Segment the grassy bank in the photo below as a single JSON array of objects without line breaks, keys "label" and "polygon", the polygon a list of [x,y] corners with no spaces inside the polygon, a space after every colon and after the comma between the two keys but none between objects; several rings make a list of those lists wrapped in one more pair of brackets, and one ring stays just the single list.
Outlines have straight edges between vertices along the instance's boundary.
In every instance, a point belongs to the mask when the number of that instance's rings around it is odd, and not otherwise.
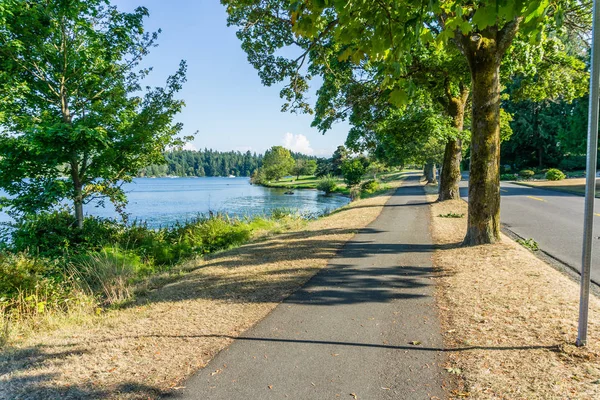
[{"label": "grassy bank", "polygon": [[[319,178],[313,175],[309,176],[291,177],[285,177],[278,181],[262,183],[261,185],[266,187],[286,189],[317,189],[319,184],[323,178]],[[403,173],[402,171],[393,171],[391,172],[387,172],[379,173],[374,176],[365,176],[365,181],[375,180],[383,184],[381,188],[378,189],[376,194],[384,193],[390,188],[385,185],[389,182],[392,182],[399,179]],[[337,186],[333,193],[350,194],[350,191],[342,178],[337,177],[335,178],[329,178],[335,180]],[[363,198],[374,194],[372,193],[367,193]]]},{"label": "grassy bank", "polygon": [[203,366],[219,351],[229,344],[234,338],[268,314],[276,305],[318,272],[355,233],[377,217],[393,189],[400,184],[398,180],[389,181],[389,189],[386,194],[354,202],[328,216],[289,229],[282,233],[262,235],[239,247],[201,258],[188,260],[175,266],[167,273],[149,278],[133,300],[117,308],[111,308],[92,313],[87,310],[65,314],[54,314],[12,338],[0,355],[0,393],[10,398],[57,398],[62,396],[76,398],[155,398],[163,393],[176,390],[184,379]]},{"label": "grassy bank", "polygon": [[[434,254],[434,262],[439,271],[437,295],[449,359],[448,370],[461,378],[461,388],[454,394],[458,397],[481,399],[600,399],[600,301],[595,296],[591,297],[589,346],[582,348],[574,347],[577,331],[579,289],[578,284],[537,258],[528,250],[503,235],[501,243],[467,248],[459,247],[466,231],[467,204],[462,200],[431,204],[432,236],[438,248]],[[462,215],[462,218],[448,218],[447,215]],[[436,196],[430,196],[430,201],[434,201]]]}]

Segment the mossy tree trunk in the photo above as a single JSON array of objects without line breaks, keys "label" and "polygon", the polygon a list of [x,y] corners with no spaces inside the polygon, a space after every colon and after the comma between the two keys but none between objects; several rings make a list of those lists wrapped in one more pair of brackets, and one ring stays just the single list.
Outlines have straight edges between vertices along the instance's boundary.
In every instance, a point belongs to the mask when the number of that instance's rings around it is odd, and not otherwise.
[{"label": "mossy tree trunk", "polygon": [[518,29],[520,19],[508,23],[499,31],[496,26],[489,27],[477,34],[465,36],[459,34],[459,46],[467,59],[471,73],[472,91],[472,123],[471,156],[469,188],[468,226],[463,245],[474,245],[494,243],[500,239],[500,186],[499,175],[500,153],[500,95],[499,74],[502,58]]},{"label": "mossy tree trunk", "polygon": [[[461,178],[460,164],[462,159],[462,140],[459,137],[448,140],[446,144],[445,149],[442,169],[440,177],[440,184],[438,201],[453,200],[460,199],[459,185]],[[450,90],[448,82],[446,85],[446,94],[448,103],[446,107],[448,115],[452,116],[453,126],[458,132],[462,132],[464,124],[464,116],[465,108],[469,95],[469,90],[467,86],[461,84],[459,96],[454,96]]]},{"label": "mossy tree trunk", "polygon": [[437,184],[437,178],[436,167],[435,162],[432,161],[428,161],[425,165],[424,170],[424,174],[427,181],[427,184]]}]

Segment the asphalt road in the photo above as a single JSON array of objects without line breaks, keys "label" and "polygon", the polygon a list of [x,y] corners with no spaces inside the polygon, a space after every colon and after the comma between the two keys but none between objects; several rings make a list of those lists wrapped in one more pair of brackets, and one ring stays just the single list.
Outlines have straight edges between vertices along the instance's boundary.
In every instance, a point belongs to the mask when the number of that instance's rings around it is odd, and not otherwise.
[{"label": "asphalt road", "polygon": [[[543,189],[532,188],[510,183],[501,182],[501,222],[511,231],[524,238],[533,238],[542,250],[564,263],[579,271],[581,270],[584,206],[584,197],[567,193]],[[592,279],[595,283],[600,284],[600,252],[599,227],[595,229],[594,238],[592,272]],[[595,204],[596,213],[594,219],[595,224],[600,224],[600,199],[596,199]],[[463,181],[461,185],[461,194],[465,199],[468,197],[467,182]]]},{"label": "asphalt road", "polygon": [[434,286],[431,255],[433,248],[429,234],[429,210],[422,187],[415,186],[419,178],[415,176],[391,198],[378,218],[354,237],[329,264],[304,287],[281,304],[261,322],[245,333],[184,384],[185,389],[174,397],[203,400],[258,399],[415,399],[446,398],[443,387],[447,375],[440,365],[444,360],[441,333],[433,296]]}]

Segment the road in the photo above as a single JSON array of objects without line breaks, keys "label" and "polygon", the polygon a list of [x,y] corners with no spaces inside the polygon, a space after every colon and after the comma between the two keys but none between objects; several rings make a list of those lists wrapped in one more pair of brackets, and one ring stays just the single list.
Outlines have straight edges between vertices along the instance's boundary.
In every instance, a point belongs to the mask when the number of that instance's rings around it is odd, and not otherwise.
[{"label": "road", "polygon": [[441,366],[444,361],[443,343],[435,305],[433,273],[431,256],[434,249],[429,234],[429,209],[417,174],[392,196],[377,219],[353,238],[330,263],[305,286],[277,307],[272,313],[219,354],[203,369],[185,383],[185,388],[174,397],[191,400],[267,399],[415,399],[448,398],[442,387],[448,376]]},{"label": "road", "polygon": [[[512,183],[501,182],[501,222],[511,231],[524,238],[533,238],[542,250],[564,263],[580,271],[582,250],[584,206],[584,197],[567,193],[549,190],[526,187]],[[595,211],[594,224],[599,224],[594,234],[593,260],[592,267],[592,279],[595,283],[600,284],[600,240],[598,240],[600,225],[600,199],[595,199]],[[468,196],[467,182],[463,181],[461,185],[461,194],[465,200]]]}]

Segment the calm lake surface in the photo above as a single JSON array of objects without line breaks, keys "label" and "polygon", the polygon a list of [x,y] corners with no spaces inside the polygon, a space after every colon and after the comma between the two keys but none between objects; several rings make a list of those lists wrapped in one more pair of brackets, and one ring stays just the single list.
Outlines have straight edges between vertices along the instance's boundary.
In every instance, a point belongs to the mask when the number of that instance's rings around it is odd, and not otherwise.
[{"label": "calm lake surface", "polygon": [[[132,183],[124,185],[129,201],[126,212],[130,214],[130,220],[136,219],[146,221],[150,227],[170,225],[178,221],[182,221],[210,211],[226,213],[233,216],[247,216],[269,214],[273,209],[284,208],[305,213],[315,214],[338,208],[348,203],[350,199],[340,196],[326,196],[315,190],[294,190],[294,195],[286,195],[284,189],[274,189],[251,185],[248,178],[230,178],[206,177],[204,178],[136,178]],[[87,214],[105,217],[118,217],[110,203],[104,209],[90,204],[84,209]],[[9,216],[0,212],[0,222],[9,221]]]}]

